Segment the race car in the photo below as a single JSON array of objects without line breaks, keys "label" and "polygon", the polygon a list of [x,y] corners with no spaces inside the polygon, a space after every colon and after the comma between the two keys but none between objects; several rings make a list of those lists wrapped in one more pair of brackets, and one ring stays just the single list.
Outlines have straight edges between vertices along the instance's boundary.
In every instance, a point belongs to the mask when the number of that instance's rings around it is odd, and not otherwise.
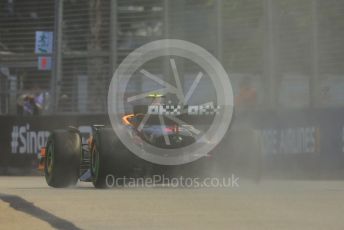
[{"label": "race car", "polygon": [[[179,171],[183,168],[189,169],[193,167],[202,170],[203,164],[209,165],[215,150],[204,156],[196,157],[200,159],[181,166],[174,166],[158,165],[147,161],[137,156],[128,149],[121,141],[111,127],[107,127],[103,125],[92,125],[93,130],[92,135],[87,141],[87,143],[83,143],[81,134],[77,128],[72,127],[62,130],[55,130],[51,132],[45,147],[41,149],[39,156],[39,169],[44,171],[46,181],[49,186],[58,188],[65,187],[76,184],[78,180],[90,182],[97,188],[104,188],[108,187],[107,176],[112,175],[119,178],[128,177],[134,178],[137,177],[150,176],[154,174],[167,174],[171,171]],[[134,106],[132,113],[122,116],[122,124],[128,132],[132,142],[139,146],[144,142],[162,149],[168,149],[179,148],[190,145],[197,141],[200,142],[194,131],[196,128],[192,125],[171,120],[161,126],[159,115],[150,115],[149,121],[146,122],[144,126],[140,128],[141,123],[147,113],[147,105],[143,110],[141,106]],[[259,179],[261,171],[260,162],[261,156],[259,136],[252,129],[242,128],[228,135],[230,139],[225,141],[217,148],[217,152],[223,153],[224,156],[230,155],[236,158],[216,159],[222,164],[222,168],[230,168],[234,170],[238,166],[242,169],[242,164],[236,163],[249,158],[249,161],[254,163],[253,169],[253,175]],[[203,125],[211,121],[211,117],[198,117],[197,121]],[[153,98],[153,102],[161,102],[162,95],[155,94],[149,97]],[[166,134],[170,143],[165,142]],[[251,158],[251,153],[258,153],[253,156]]]},{"label": "race car", "polygon": [[[146,161],[138,157],[129,151],[121,142],[111,127],[106,127],[103,125],[92,125],[93,134],[87,141],[87,143],[82,143],[82,138],[78,129],[73,127],[63,130],[55,130],[51,132],[46,145],[41,151],[39,155],[40,161],[39,168],[44,172],[46,180],[49,186],[56,187],[65,187],[76,184],[78,180],[92,182],[96,188],[103,188],[107,186],[106,181],[108,175],[115,175],[116,177],[131,176],[129,177],[145,176],[152,173],[153,169],[167,168]],[[138,145],[142,142],[146,142],[160,148],[177,148],[192,144],[196,140],[194,135],[190,130],[190,125],[181,125],[174,123],[167,123],[162,131],[161,125],[156,123],[156,119],[153,115],[141,130],[138,127],[144,116],[141,112],[134,114],[129,114],[122,117],[123,126],[130,132],[132,139]],[[170,143],[166,144],[163,140],[164,133],[168,135]]]}]

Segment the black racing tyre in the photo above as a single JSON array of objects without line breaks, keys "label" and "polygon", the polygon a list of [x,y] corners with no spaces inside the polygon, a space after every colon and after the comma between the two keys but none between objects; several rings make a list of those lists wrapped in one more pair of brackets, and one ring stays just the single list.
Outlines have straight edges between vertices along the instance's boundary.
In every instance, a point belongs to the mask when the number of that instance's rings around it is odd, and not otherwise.
[{"label": "black racing tyre", "polygon": [[91,145],[91,172],[93,185],[97,188],[105,188],[109,187],[106,182],[108,175],[112,175],[113,167],[112,163],[114,158],[113,154],[115,150],[114,151],[113,145],[114,147],[114,142],[119,141],[111,128],[105,128],[101,127],[95,129],[93,139]]},{"label": "black racing tyre", "polygon": [[80,135],[76,131],[70,130],[54,130],[50,135],[47,142],[46,148],[45,173],[45,177],[47,182],[49,186],[57,188],[61,188],[73,185],[77,183],[79,176],[80,161],[82,146]]}]

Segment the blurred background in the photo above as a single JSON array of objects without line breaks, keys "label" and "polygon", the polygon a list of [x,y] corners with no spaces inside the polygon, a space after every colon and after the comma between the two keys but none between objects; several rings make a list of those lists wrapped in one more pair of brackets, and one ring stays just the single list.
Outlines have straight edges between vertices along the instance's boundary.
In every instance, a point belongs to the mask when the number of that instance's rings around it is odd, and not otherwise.
[{"label": "blurred background", "polygon": [[247,109],[261,137],[265,168],[288,171],[292,174],[298,171],[310,171],[309,176],[317,178],[321,176],[343,176],[344,155],[344,1],[336,0],[254,0],[90,0],[0,0],[0,120],[1,127],[0,150],[1,168],[8,173],[9,166],[27,166],[44,143],[49,130],[70,124],[76,125],[87,133],[92,122],[105,123],[107,88],[116,68],[130,52],[148,42],[164,38],[190,41],[205,48],[220,61],[230,76],[236,100],[235,107]]}]

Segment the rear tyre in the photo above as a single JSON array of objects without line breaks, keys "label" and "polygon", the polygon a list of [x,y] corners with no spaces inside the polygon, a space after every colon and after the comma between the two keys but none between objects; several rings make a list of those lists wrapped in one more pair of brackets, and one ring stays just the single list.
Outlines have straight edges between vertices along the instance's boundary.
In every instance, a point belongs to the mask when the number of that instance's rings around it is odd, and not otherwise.
[{"label": "rear tyre", "polygon": [[48,139],[46,147],[45,174],[46,181],[50,187],[61,188],[73,185],[77,183],[79,176],[79,171],[81,151],[81,140],[80,135],[76,131],[70,130],[56,130],[51,133]]},{"label": "rear tyre", "polygon": [[[113,164],[112,166],[113,158],[112,154],[114,151],[113,146],[115,135],[111,129],[103,128],[96,128],[94,132],[94,136],[91,145],[91,169],[92,181],[93,185],[97,188],[106,188],[110,187],[107,181],[108,177],[112,172]],[[110,178],[113,179],[113,177]]]}]

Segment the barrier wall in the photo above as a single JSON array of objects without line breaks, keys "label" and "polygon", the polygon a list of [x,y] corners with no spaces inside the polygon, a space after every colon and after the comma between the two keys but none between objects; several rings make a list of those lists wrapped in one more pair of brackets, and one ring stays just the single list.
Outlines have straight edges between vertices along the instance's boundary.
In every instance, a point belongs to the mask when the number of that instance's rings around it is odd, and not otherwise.
[{"label": "barrier wall", "polygon": [[[281,171],[309,171],[316,177],[317,173],[339,171],[344,169],[344,109],[329,109],[325,110],[310,110],[267,112],[260,112],[250,113],[250,115],[240,119],[234,119],[234,122],[249,120],[253,121],[255,127],[258,131],[260,135],[262,144],[261,145],[264,156],[264,167],[266,170]],[[8,167],[27,168],[34,167],[39,149],[44,146],[50,131],[54,129],[64,128],[71,125],[79,128],[85,140],[90,133],[92,124],[102,124],[109,125],[109,123],[107,115],[69,115],[67,116],[44,116],[30,117],[6,116],[0,117],[0,168],[5,169]],[[231,137],[228,134],[223,141]]]},{"label": "barrier wall", "polygon": [[286,172],[308,171],[310,176],[316,178],[340,177],[344,179],[344,109],[320,109],[316,110],[280,111],[279,112],[261,113],[256,117],[256,124],[260,131],[262,142],[263,150],[265,154],[265,166],[267,170],[282,171]]},{"label": "barrier wall", "polygon": [[85,115],[81,116],[73,115],[68,116],[32,116],[28,117],[8,116],[4,116],[0,117],[0,125],[1,129],[0,136],[0,167],[4,168],[9,167],[29,168],[34,166],[36,163],[37,155],[41,147],[45,145],[50,131],[56,129],[61,129],[70,126],[78,127],[85,140],[91,131],[91,124],[108,124],[107,116],[103,115]]}]

